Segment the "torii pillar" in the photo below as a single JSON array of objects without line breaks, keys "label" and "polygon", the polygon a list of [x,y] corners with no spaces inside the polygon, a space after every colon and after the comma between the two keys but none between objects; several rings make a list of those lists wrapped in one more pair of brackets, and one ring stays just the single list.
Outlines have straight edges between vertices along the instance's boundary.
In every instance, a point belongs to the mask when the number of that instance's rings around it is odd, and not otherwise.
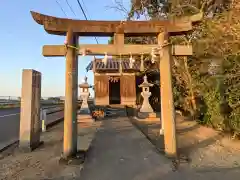
[{"label": "torii pillar", "polygon": [[[64,124],[63,155],[62,159],[66,159],[72,156],[77,153],[77,102],[78,92],[77,94],[78,86],[78,55],[77,50],[71,47],[67,47],[66,60],[66,69],[65,76],[66,80],[65,89],[65,97],[64,118]],[[76,47],[78,44],[78,36],[70,29],[69,29],[66,36],[67,44],[68,45]]]},{"label": "torii pillar", "polygon": [[[160,59],[160,81],[161,109],[161,129],[160,134],[164,134],[165,154],[169,157],[177,158],[177,147],[176,130],[175,111],[173,99],[172,80],[171,60],[172,54],[172,50],[168,44],[167,46],[163,47],[162,52],[163,50],[162,56]],[[168,42],[168,33],[164,32],[163,32],[158,35],[158,43],[160,46]]]}]

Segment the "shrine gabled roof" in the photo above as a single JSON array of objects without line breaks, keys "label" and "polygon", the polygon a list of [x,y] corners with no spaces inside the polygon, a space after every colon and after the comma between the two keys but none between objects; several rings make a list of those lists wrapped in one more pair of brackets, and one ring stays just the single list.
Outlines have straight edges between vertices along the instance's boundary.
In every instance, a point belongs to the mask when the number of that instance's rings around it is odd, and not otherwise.
[{"label": "shrine gabled roof", "polygon": [[[101,70],[118,70],[119,68],[120,61],[111,59],[108,59],[107,64],[106,62],[106,66],[102,61],[95,61],[95,69],[96,71]],[[132,68],[130,68],[129,63],[129,61],[125,59],[125,60],[123,59],[121,63],[122,65],[122,69],[125,70],[138,70],[136,71],[140,70],[140,66],[139,63],[134,63]],[[87,67],[86,70],[88,71],[93,69],[93,64],[94,64],[92,60]]]}]

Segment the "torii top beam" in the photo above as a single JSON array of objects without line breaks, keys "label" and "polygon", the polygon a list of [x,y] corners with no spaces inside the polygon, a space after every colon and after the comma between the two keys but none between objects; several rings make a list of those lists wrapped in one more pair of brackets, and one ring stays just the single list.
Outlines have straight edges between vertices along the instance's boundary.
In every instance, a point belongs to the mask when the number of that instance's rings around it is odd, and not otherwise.
[{"label": "torii top beam", "polygon": [[138,36],[151,35],[153,36],[163,31],[171,33],[180,32],[184,32],[192,30],[192,21],[195,21],[195,19],[190,18],[178,21],[179,20],[173,20],[151,21],[99,21],[79,20],[75,20],[71,19],[54,17],[46,15],[31,11],[32,17],[38,24],[43,25],[45,30],[50,34],[61,35],[65,35],[69,28],[71,28],[73,32],[77,33],[80,36],[113,36],[114,33],[123,33],[127,36]]}]

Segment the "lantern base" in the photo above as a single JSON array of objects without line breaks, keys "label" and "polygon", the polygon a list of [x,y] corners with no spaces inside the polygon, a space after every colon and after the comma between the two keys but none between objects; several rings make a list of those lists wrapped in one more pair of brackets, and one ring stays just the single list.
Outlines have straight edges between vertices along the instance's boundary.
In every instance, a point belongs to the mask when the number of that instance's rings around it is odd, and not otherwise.
[{"label": "lantern base", "polygon": [[160,118],[155,114],[157,113],[146,113],[138,112],[138,114],[137,118],[139,121],[154,122],[159,122],[160,120]]},{"label": "lantern base", "polygon": [[151,118],[149,119],[153,118],[156,118],[156,113],[150,112],[151,113],[147,112],[138,112],[138,117],[142,119]]}]

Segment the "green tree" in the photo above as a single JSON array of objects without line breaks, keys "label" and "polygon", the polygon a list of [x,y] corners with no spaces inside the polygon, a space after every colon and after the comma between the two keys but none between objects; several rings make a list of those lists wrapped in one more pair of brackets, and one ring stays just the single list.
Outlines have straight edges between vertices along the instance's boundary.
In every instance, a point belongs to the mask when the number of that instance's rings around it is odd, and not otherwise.
[{"label": "green tree", "polygon": [[[194,15],[199,14],[203,16],[202,21],[194,26],[193,31],[184,35],[171,38],[170,40],[172,44],[193,44],[194,54],[190,57],[175,57],[173,65],[173,81],[175,106],[189,112],[193,117],[200,119],[202,123],[208,124],[220,129],[234,131],[236,135],[240,130],[240,75],[239,71],[240,59],[239,53],[240,43],[240,2],[235,0],[173,0],[169,1],[161,0],[132,0],[129,14],[127,20],[138,19],[142,16],[149,20],[154,19],[170,19],[176,17],[181,18],[185,18],[190,15]],[[147,37],[129,38],[125,40],[131,43],[147,44],[156,41],[156,39]]]}]

